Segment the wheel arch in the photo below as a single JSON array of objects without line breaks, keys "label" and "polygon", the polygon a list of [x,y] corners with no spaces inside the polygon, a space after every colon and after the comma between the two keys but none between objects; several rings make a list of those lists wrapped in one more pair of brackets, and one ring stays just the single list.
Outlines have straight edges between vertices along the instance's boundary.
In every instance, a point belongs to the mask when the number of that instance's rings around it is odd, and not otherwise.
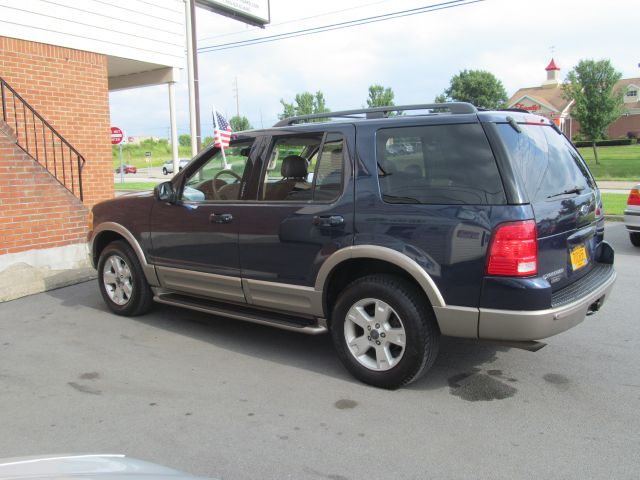
[{"label": "wheel arch", "polygon": [[432,307],[444,307],[446,304],[436,284],[426,271],[416,262],[408,256],[387,247],[373,246],[352,246],[340,250],[331,255],[323,264],[316,279],[315,290],[323,293],[323,310],[330,316],[329,307],[341,289],[355,279],[367,274],[378,273],[387,273],[400,275],[417,284],[425,294]]},{"label": "wheel arch", "polygon": [[90,250],[92,263],[97,267],[98,261],[101,253],[105,247],[114,241],[121,240],[125,241],[133,250],[142,268],[148,283],[153,286],[158,286],[159,282],[156,274],[155,267],[147,262],[146,257],[139,243],[132,233],[125,227],[120,224],[113,222],[105,222],[96,227],[93,233]]}]

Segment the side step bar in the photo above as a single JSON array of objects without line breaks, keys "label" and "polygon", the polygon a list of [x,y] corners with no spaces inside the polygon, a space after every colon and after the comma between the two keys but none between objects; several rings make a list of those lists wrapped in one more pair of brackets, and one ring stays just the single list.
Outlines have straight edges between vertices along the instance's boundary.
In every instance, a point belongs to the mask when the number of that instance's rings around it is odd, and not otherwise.
[{"label": "side step bar", "polygon": [[326,333],[328,328],[317,323],[313,324],[307,324],[301,323],[301,319],[273,312],[255,310],[244,306],[228,305],[215,302],[204,299],[189,297],[171,293],[158,293],[154,295],[154,301],[160,303],[189,309],[230,318],[273,327],[306,334],[315,335]]}]

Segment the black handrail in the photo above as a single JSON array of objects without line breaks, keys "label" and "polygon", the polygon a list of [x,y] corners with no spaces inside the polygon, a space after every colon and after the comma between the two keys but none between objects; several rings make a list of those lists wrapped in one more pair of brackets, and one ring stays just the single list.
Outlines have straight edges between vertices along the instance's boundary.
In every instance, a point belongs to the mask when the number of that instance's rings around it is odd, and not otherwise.
[{"label": "black handrail", "polygon": [[[83,195],[82,171],[86,161],[82,155],[61,135],[25,100],[0,76],[0,91],[2,111],[2,120],[9,125],[13,124],[15,128],[16,144],[55,177],[57,181],[82,201]],[[56,150],[59,144],[60,151],[62,172],[62,178],[58,177],[58,162]],[[53,155],[53,164],[51,168],[47,152],[47,144],[51,140],[51,151]],[[67,158],[70,174],[66,175],[65,160],[65,151],[69,152]],[[42,138],[38,138],[37,120],[42,125]],[[30,141],[28,128],[33,126],[33,137]],[[9,99],[13,105],[13,109],[7,106]],[[22,108],[22,118],[20,118],[19,112],[20,104]],[[77,162],[77,167],[74,171],[73,162]],[[27,116],[27,108],[31,114]],[[15,105],[18,99],[18,106]]]}]

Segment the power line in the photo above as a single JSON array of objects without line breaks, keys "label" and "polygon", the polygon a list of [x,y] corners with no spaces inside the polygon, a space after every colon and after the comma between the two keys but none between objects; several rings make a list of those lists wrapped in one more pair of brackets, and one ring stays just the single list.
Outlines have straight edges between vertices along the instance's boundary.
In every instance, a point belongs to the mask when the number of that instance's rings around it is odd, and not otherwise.
[{"label": "power line", "polygon": [[[363,8],[391,1],[392,0],[378,0],[380,1],[360,5],[343,9],[327,12],[321,14],[305,17],[303,17],[269,25],[271,28],[293,23],[296,23],[316,18],[318,18],[344,12]],[[239,31],[223,34],[205,37],[198,40],[201,41],[224,37],[241,35],[253,31],[261,31],[263,28],[256,27],[243,31]]]},{"label": "power line", "polygon": [[410,16],[458,7],[481,2],[487,0],[453,0],[445,2],[429,5],[412,9],[343,22],[316,27],[259,38],[202,47],[198,49],[199,52],[204,53],[229,49],[293,38],[347,28]]}]

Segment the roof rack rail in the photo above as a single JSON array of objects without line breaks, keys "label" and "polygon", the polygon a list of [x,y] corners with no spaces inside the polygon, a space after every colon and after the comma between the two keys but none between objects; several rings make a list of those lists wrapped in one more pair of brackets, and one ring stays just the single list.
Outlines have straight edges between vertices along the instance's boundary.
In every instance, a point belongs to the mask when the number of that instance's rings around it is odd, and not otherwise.
[{"label": "roof rack rail", "polygon": [[504,108],[502,109],[497,110],[500,111],[513,112],[526,113],[532,113],[524,109],[518,108]]},{"label": "roof rack rail", "polygon": [[289,126],[298,123],[303,123],[310,120],[338,118],[363,118],[357,115],[365,115],[365,118],[386,118],[389,112],[419,110],[446,110],[452,114],[472,114],[478,112],[477,108],[471,104],[466,102],[450,102],[446,103],[441,103],[380,107],[340,111],[305,115],[290,117],[278,121],[273,127]]}]

